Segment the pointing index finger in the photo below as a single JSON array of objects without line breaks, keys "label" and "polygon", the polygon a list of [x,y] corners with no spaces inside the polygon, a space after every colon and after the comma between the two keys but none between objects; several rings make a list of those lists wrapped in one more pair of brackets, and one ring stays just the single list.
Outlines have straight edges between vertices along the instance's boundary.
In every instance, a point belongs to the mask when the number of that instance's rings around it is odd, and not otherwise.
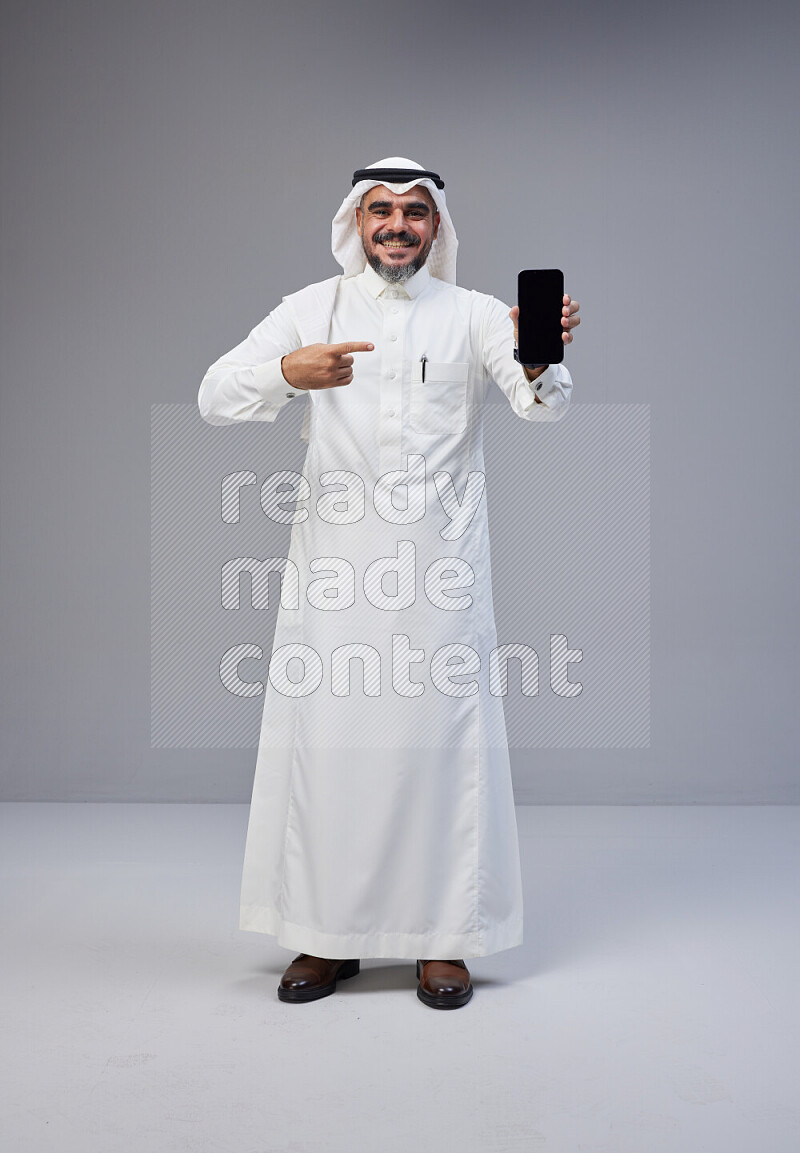
[{"label": "pointing index finger", "polygon": [[331,346],[334,351],[339,354],[346,354],[363,351],[373,351],[374,345],[368,342],[345,342]]}]

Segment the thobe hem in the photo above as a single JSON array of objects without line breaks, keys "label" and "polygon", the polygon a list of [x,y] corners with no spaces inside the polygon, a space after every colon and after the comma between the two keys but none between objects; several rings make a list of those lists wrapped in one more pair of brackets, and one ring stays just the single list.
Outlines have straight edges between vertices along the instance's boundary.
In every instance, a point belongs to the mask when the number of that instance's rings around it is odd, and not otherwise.
[{"label": "thobe hem", "polygon": [[365,958],[477,958],[523,944],[523,925],[521,917],[514,917],[504,922],[494,923],[489,930],[462,934],[377,932],[358,934],[331,934],[283,920],[274,909],[256,905],[241,905],[239,926],[241,930],[275,935],[280,946],[316,956],[334,959]]}]

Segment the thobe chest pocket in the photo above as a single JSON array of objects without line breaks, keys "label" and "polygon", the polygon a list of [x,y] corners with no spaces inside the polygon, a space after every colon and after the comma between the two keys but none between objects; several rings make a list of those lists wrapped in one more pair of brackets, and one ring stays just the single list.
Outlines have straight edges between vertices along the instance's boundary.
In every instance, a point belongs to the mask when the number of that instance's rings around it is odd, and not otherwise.
[{"label": "thobe chest pocket", "polygon": [[467,422],[467,393],[469,370],[469,362],[447,362],[425,361],[423,381],[423,364],[416,360],[412,366],[409,420],[410,427],[416,432],[429,435],[456,434],[465,430]]}]

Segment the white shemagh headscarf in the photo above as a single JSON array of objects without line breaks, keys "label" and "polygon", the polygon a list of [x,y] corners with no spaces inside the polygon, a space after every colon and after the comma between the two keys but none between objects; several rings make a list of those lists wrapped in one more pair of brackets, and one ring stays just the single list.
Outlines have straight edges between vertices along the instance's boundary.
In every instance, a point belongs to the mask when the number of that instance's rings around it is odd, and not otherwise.
[{"label": "white shemagh headscarf", "polygon": [[[356,226],[355,210],[363,194],[372,188],[382,184],[398,196],[421,184],[429,190],[439,211],[440,221],[438,234],[432,245],[426,264],[432,276],[450,283],[456,284],[456,258],[458,242],[453,224],[448,211],[444,192],[428,177],[403,183],[390,183],[380,179],[359,181],[345,198],[332,223],[332,250],[334,256],[343,269],[345,278],[357,275],[364,271],[367,263],[361,239]],[[419,164],[404,157],[389,157],[366,166],[378,169],[412,169],[427,171]]]}]

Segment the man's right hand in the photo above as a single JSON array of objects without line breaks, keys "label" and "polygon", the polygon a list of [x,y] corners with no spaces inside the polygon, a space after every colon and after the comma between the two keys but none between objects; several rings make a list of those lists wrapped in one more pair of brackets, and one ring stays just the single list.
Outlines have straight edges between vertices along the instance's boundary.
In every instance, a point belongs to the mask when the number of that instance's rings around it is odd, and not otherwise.
[{"label": "man's right hand", "polygon": [[298,389],[322,389],[349,384],[353,378],[353,352],[372,351],[374,347],[373,343],[359,342],[348,342],[336,344],[315,344],[301,348],[283,357],[281,361],[281,370],[286,382]]}]

